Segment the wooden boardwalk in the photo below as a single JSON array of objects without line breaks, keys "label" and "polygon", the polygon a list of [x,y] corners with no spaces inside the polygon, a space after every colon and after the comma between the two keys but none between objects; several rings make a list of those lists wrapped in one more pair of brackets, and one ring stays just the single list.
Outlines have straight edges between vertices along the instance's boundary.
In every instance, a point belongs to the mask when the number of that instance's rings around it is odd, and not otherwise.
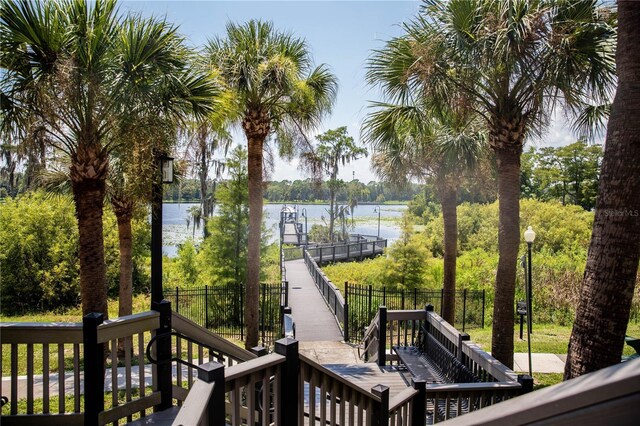
[{"label": "wooden boardwalk", "polygon": [[308,341],[312,342],[321,341],[342,341],[343,337],[335,317],[328,308],[324,299],[312,279],[303,260],[299,259],[285,262],[286,272],[289,283],[289,301],[296,327],[296,339],[303,342]]}]

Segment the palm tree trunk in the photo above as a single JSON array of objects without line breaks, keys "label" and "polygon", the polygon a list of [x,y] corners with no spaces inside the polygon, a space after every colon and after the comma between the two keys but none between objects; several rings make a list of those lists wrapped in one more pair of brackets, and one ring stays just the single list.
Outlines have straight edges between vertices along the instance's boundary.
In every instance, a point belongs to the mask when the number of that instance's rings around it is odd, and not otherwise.
[{"label": "palm tree trunk", "polygon": [[243,122],[243,126],[248,144],[248,186],[249,208],[249,224],[247,262],[247,278],[245,308],[246,335],[245,346],[248,350],[258,345],[259,312],[259,289],[261,232],[263,201],[262,187],[263,179],[263,144],[269,132],[269,122],[264,115],[258,112],[250,112]]},{"label": "palm tree trunk", "polygon": [[443,212],[444,230],[444,280],[443,284],[444,296],[442,303],[442,318],[454,326],[455,318],[455,301],[456,279],[457,243],[457,188],[445,186],[440,191],[440,200]]},{"label": "palm tree trunk", "polygon": [[102,313],[107,317],[106,267],[104,256],[103,225],[102,221],[103,211],[103,203],[105,191],[105,183],[103,179],[74,179],[72,170],[72,186],[78,222],[79,238],[79,254],[81,299],[83,316],[91,312]]},{"label": "palm tree trunk", "polygon": [[499,232],[498,237],[499,259],[496,276],[492,336],[492,355],[509,368],[513,368],[514,314],[514,307],[516,268],[520,240],[519,217],[520,176],[520,157],[523,145],[508,145],[504,144],[500,147],[494,148],[497,157],[498,179],[499,214]]},{"label": "palm tree trunk", "polygon": [[620,362],[640,257],[640,122],[637,115],[640,110],[640,32],[640,2],[618,1],[618,46],[616,58],[618,77],[618,85],[609,120],[592,236],[577,312],[569,344],[567,362],[565,368],[565,379],[570,379]]},{"label": "palm tree trunk", "polygon": [[[119,308],[118,313],[119,317],[127,316],[132,314],[132,277],[133,271],[132,248],[132,228],[131,224],[133,209],[132,203],[124,199],[112,197],[112,205],[117,219],[119,242],[119,258],[120,262],[119,275]],[[118,339],[118,356],[123,357],[125,353],[125,339]]]}]

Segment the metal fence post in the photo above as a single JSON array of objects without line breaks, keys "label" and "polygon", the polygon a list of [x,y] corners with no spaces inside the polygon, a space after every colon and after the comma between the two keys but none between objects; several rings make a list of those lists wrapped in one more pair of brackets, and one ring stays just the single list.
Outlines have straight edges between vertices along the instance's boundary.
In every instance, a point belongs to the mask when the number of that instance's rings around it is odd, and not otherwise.
[{"label": "metal fence post", "polygon": [[208,300],[208,285],[205,285],[205,328],[209,328],[209,319]]},{"label": "metal fence post", "polygon": [[276,424],[284,426],[296,426],[298,419],[299,386],[298,381],[299,360],[298,349],[298,341],[293,339],[286,338],[275,341],[275,352],[287,358],[280,368],[281,378],[278,382],[278,392],[279,398],[277,398],[278,404],[278,418]]},{"label": "metal fence post", "polygon": [[371,388],[371,393],[379,398],[380,398],[380,402],[373,405],[372,424],[376,426],[387,426],[389,422],[389,387],[384,385],[379,384]]},{"label": "metal fence post", "polygon": [[386,348],[387,310],[386,306],[380,306],[379,309],[378,342],[378,365],[383,367],[386,363]]},{"label": "metal fence post", "polygon": [[176,313],[179,313],[179,290],[178,286],[176,286],[175,299],[175,309]]},{"label": "metal fence post", "polygon": [[158,302],[152,302],[152,309],[160,314],[160,325],[156,332],[156,336],[159,337],[156,342],[156,358],[158,362],[156,366],[157,376],[157,389],[161,395],[161,403],[153,407],[155,412],[161,411],[172,406],[172,387],[171,354],[171,303],[165,300]]},{"label": "metal fence post", "polygon": [[370,317],[372,314],[372,286],[373,285],[369,284],[368,289],[368,314],[369,316],[366,321],[370,323],[372,318]]},{"label": "metal fence post", "polygon": [[485,294],[486,290],[483,289],[482,292],[482,328],[486,327],[485,326]]},{"label": "metal fence post", "polygon": [[348,283],[349,282],[345,281],[345,296],[344,294],[345,301],[343,311],[343,316],[344,326],[343,328],[345,341],[348,342],[350,337],[349,328],[350,324],[349,323],[349,301],[348,303],[349,297]]},{"label": "metal fence post", "polygon": [[104,315],[101,313],[90,313],[83,317],[83,335],[84,357],[84,375],[85,383],[91,383],[91,386],[85,386],[85,404],[84,425],[99,425],[99,413],[104,411],[104,343],[98,343],[97,338],[98,326],[104,322]]},{"label": "metal fence post", "polygon": [[462,329],[463,333],[465,331],[466,319],[466,311],[467,293],[467,289],[464,289],[463,292],[463,306],[462,325]]}]

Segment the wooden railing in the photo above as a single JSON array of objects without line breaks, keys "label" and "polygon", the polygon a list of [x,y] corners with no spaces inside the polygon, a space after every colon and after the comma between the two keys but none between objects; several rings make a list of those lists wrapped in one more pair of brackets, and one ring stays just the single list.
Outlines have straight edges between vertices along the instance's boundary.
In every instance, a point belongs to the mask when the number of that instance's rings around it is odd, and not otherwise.
[{"label": "wooden railing", "polygon": [[337,243],[333,243],[325,245],[318,245],[305,247],[306,256],[310,256],[320,264],[328,262],[345,261],[356,259],[361,259],[382,254],[387,245],[387,240],[373,236],[355,235],[350,235],[350,242]]},{"label": "wooden railing", "polygon": [[[45,415],[49,425],[83,424],[83,415],[81,405],[81,372],[82,346],[83,338],[82,323],[19,323],[5,322],[0,324],[0,335],[2,352],[10,351],[9,359],[2,357],[4,371],[5,361],[9,361],[10,380],[9,389],[2,383],[0,394],[9,398],[9,416],[2,416],[2,425],[16,425],[27,424],[31,418],[42,421]],[[42,411],[36,411],[33,403],[41,399]],[[65,367],[68,363],[73,366],[73,372],[65,372]],[[19,386],[19,381],[26,382],[24,386]],[[19,404],[20,400],[26,400],[26,404]],[[25,408],[19,411],[19,406]]]},{"label": "wooden railing", "polygon": [[[304,253],[304,260],[310,275],[326,302],[331,312],[336,316],[338,323],[342,325],[343,335],[346,330],[345,326],[348,322],[348,307],[343,296],[340,291],[329,279],[319,266],[315,259],[314,259],[305,248]],[[345,341],[349,340],[348,334],[344,334]]]},{"label": "wooden railing", "polygon": [[[82,323],[4,323],[0,325],[2,344],[10,346],[10,414],[2,418],[2,424],[35,424],[39,423],[56,424],[107,424],[125,418],[130,421],[134,412],[144,417],[148,409],[160,404],[160,393],[155,391],[147,393],[145,385],[150,385],[151,369],[144,366],[145,343],[159,326],[159,312],[150,311],[103,322],[103,315],[91,314],[84,318]],[[26,377],[21,378],[19,355],[25,357]],[[110,401],[110,407],[105,410],[105,395]],[[22,399],[26,408],[22,413],[19,409]],[[35,405],[43,407],[36,413]],[[36,351],[42,354],[36,358]]]},{"label": "wooden railing", "polygon": [[[168,302],[154,303],[155,310],[105,321],[101,314],[88,314],[81,323],[0,323],[0,342],[4,353],[3,370],[9,370],[9,381],[0,388],[0,393],[9,398],[8,415],[2,415],[2,424],[14,425],[44,424],[59,425],[116,423],[122,419],[128,421],[171,406],[174,398],[181,404],[195,382],[196,366],[212,359],[231,367],[257,356],[199,326],[179,314],[172,313]],[[153,365],[149,364],[150,359],[157,362]]]},{"label": "wooden railing", "polygon": [[[215,425],[275,424],[284,426],[303,425],[387,425],[389,417],[389,388],[380,384],[368,391],[359,387],[310,359],[298,353],[298,342],[291,339],[282,339],[275,344],[275,353],[263,356],[229,368],[214,362],[203,365],[197,381],[182,407],[173,425]],[[216,393],[216,389],[221,390],[224,382],[224,392]],[[207,374],[214,370],[218,374]]]},{"label": "wooden railing", "polygon": [[[382,306],[364,335],[362,356],[365,360],[373,361],[382,366],[388,363],[400,363],[398,356],[391,351],[392,346],[417,346],[428,358],[444,379],[445,383],[414,383],[413,387],[400,394],[395,396],[390,408],[394,408],[397,416],[405,420],[410,417],[412,404],[422,404],[422,397],[426,400],[424,407],[427,414],[425,421],[430,424],[458,416],[511,398],[532,390],[533,380],[528,376],[516,374],[469,340],[469,334],[459,332],[438,315],[429,306],[424,310],[388,311]],[[417,396],[425,385],[424,396]],[[418,422],[413,422],[407,424],[425,424]]]},{"label": "wooden railing", "polygon": [[176,382],[172,387],[172,396],[180,403],[186,399],[187,395],[195,382],[194,378],[198,370],[197,366],[213,361],[229,367],[256,358],[256,355],[238,346],[193,322],[182,315],[171,312],[171,325],[174,332],[171,337],[171,346],[175,352],[171,358],[175,363],[175,373],[173,373]]}]

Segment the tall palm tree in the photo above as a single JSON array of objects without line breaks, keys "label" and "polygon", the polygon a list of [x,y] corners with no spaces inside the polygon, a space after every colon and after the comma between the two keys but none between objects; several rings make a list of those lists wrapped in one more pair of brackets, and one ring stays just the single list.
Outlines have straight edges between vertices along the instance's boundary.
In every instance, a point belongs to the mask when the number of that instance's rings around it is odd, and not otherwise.
[{"label": "tall palm tree", "polygon": [[640,3],[631,1],[618,1],[618,40],[616,56],[618,76],[618,86],[609,119],[592,236],[577,312],[569,344],[565,375],[568,379],[618,363],[622,354],[625,333],[627,328],[640,257],[640,121],[638,115],[640,108],[640,26]]},{"label": "tall palm tree", "polygon": [[453,85],[466,95],[470,103],[485,120],[489,136],[489,144],[497,162],[499,207],[499,261],[496,275],[492,338],[492,354],[508,367],[513,365],[513,334],[516,261],[520,246],[519,193],[520,158],[526,136],[543,131],[554,109],[564,105],[570,112],[584,108],[588,100],[598,105],[607,103],[615,83],[615,66],[613,58],[615,31],[611,10],[599,7],[597,0],[453,0],[447,1],[425,0],[420,13],[412,22],[404,25],[406,42],[400,43],[401,54],[392,59],[378,55],[379,66],[386,66],[393,77],[384,87],[385,91],[401,100],[409,95],[407,88],[423,86],[445,98],[448,94],[441,89]]},{"label": "tall palm tree", "polygon": [[[422,180],[433,179],[442,209],[444,225],[444,267],[442,316],[448,322],[454,325],[455,317],[456,264],[457,256],[457,201],[458,191],[465,174],[476,167],[483,155],[485,146],[483,136],[473,124],[473,115],[463,109],[458,111],[441,105],[441,109],[428,109],[419,99],[417,105],[399,105],[380,103],[372,104],[379,109],[369,115],[363,125],[365,139],[375,147],[373,166],[378,175],[393,182],[405,182],[412,177]],[[384,70],[370,68],[368,76],[372,79]]]},{"label": "tall palm tree", "polygon": [[247,139],[248,153],[249,225],[245,321],[247,325],[246,347],[252,347],[258,344],[258,318],[261,225],[262,221],[263,151],[268,137],[275,136],[281,152],[290,152],[303,133],[319,124],[320,119],[331,109],[337,89],[337,80],[324,64],[313,68],[311,53],[305,41],[287,33],[277,31],[270,22],[252,20],[242,25],[229,23],[226,28],[226,37],[211,40],[205,50],[211,65],[234,96],[238,119]]},{"label": "tall palm tree", "polygon": [[106,297],[106,272],[103,241],[102,216],[109,157],[122,141],[113,135],[122,120],[138,116],[140,111],[153,111],[154,115],[178,119],[190,112],[207,113],[214,107],[215,89],[205,75],[195,74],[187,69],[187,52],[182,39],[169,23],[155,19],[125,18],[117,11],[115,0],[100,0],[93,2],[82,0],[63,0],[59,2],[2,1],[0,17],[0,33],[3,73],[2,87],[3,97],[9,100],[1,105],[11,113],[4,114],[17,120],[35,118],[42,124],[50,139],[49,144],[70,158],[70,173],[78,223],[81,297],[83,313],[100,312],[107,314]]}]

